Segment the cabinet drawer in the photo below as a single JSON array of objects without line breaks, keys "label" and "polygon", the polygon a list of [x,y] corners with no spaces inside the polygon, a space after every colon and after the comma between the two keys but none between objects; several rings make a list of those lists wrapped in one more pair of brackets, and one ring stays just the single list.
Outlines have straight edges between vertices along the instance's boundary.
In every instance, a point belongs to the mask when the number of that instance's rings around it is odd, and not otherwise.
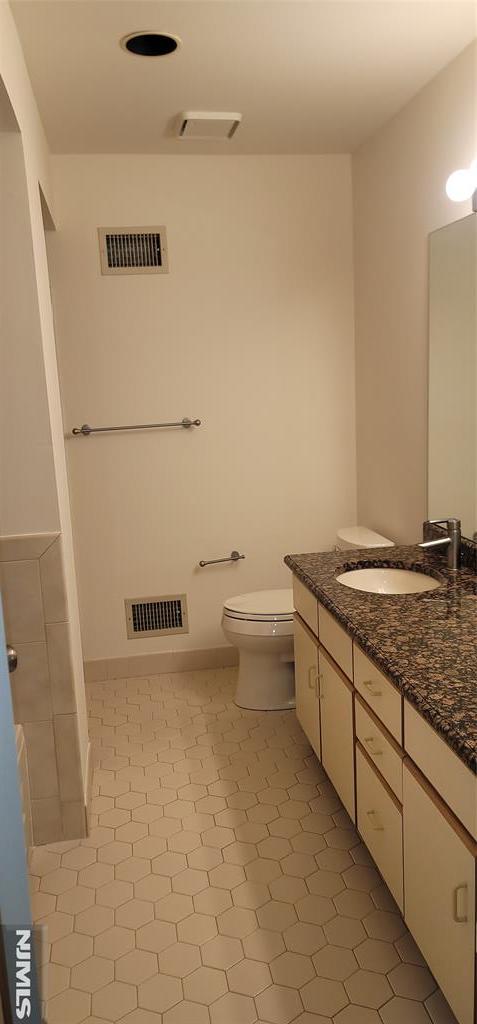
[{"label": "cabinet drawer", "polygon": [[355,687],[376,715],[383,723],[394,738],[402,746],[402,696],[394,686],[362,651],[358,646],[354,643],[354,679]]},{"label": "cabinet drawer", "polygon": [[403,882],[402,815],[396,803],[374,769],[369,763],[358,745],[356,751],[357,793],[357,823],[358,829],[399,907],[403,910]]},{"label": "cabinet drawer", "polygon": [[318,612],[319,634],[321,644],[325,647],[334,660],[341,668],[350,680],[353,676],[352,640],[331,614],[320,604],[318,604]]},{"label": "cabinet drawer", "polygon": [[361,698],[357,696],[355,705],[356,717],[356,735],[366,752],[397,797],[402,803],[402,767],[403,753],[397,750],[395,745],[385,734],[382,727],[378,725],[374,716],[367,710]]},{"label": "cabinet drawer", "polygon": [[316,598],[295,575],[293,578],[293,590],[294,608],[316,636],[318,635],[318,603]]},{"label": "cabinet drawer", "polygon": [[321,757],[323,766],[351,818],[355,821],[354,751],[353,718],[353,692],[351,684],[332,664],[324,652],[320,648],[319,661],[320,680],[319,684],[322,746]]}]

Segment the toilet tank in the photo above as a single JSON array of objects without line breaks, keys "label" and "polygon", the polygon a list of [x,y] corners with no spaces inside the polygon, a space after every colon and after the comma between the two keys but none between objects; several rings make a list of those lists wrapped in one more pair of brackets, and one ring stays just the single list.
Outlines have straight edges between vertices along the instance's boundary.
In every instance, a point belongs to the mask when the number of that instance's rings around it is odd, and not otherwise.
[{"label": "toilet tank", "polygon": [[358,548],[377,548],[394,546],[393,541],[365,527],[359,526],[353,526],[338,529],[336,537],[336,550],[346,550]]}]

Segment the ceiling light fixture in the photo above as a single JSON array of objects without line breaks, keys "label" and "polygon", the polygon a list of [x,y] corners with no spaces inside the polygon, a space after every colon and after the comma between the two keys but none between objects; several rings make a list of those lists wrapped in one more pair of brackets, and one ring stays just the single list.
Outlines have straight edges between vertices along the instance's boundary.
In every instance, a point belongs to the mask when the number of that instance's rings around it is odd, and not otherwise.
[{"label": "ceiling light fixture", "polygon": [[169,55],[175,52],[181,44],[181,40],[176,36],[169,34],[151,30],[131,33],[125,36],[119,41],[122,48],[130,53],[143,57],[160,57]]},{"label": "ceiling light fixture", "polygon": [[474,197],[473,206],[474,210],[477,210],[477,160],[474,160],[469,168],[456,170],[448,178],[446,184],[446,194],[453,202],[462,202]]}]

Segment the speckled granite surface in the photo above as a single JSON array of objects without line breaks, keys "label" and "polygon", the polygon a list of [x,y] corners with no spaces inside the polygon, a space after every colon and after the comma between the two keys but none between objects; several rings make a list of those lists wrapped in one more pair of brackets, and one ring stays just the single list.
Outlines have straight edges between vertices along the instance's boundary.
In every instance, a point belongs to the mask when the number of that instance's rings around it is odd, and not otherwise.
[{"label": "speckled granite surface", "polygon": [[[284,561],[304,584],[339,621],[346,630],[473,772],[477,775],[477,577],[466,567],[456,574],[448,573],[444,558],[425,552],[416,546],[381,549],[371,555],[369,550],[288,555]],[[409,568],[428,573],[441,581],[442,587],[433,591],[411,595],[376,595],[350,589],[336,582],[335,576],[347,569],[373,566]]]}]

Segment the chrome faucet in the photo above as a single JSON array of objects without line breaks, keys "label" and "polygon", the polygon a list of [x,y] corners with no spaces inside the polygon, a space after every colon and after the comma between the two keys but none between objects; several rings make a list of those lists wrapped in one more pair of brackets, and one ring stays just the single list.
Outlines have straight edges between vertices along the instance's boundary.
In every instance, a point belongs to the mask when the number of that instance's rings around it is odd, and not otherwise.
[{"label": "chrome faucet", "polygon": [[[418,546],[422,548],[430,548],[447,546],[447,556],[448,568],[452,571],[457,571],[460,567],[461,541],[461,521],[453,517],[446,519],[442,519],[428,520],[423,523],[423,541]],[[445,537],[432,539],[427,539],[430,533],[429,528],[433,525],[445,525],[449,534]]]}]

